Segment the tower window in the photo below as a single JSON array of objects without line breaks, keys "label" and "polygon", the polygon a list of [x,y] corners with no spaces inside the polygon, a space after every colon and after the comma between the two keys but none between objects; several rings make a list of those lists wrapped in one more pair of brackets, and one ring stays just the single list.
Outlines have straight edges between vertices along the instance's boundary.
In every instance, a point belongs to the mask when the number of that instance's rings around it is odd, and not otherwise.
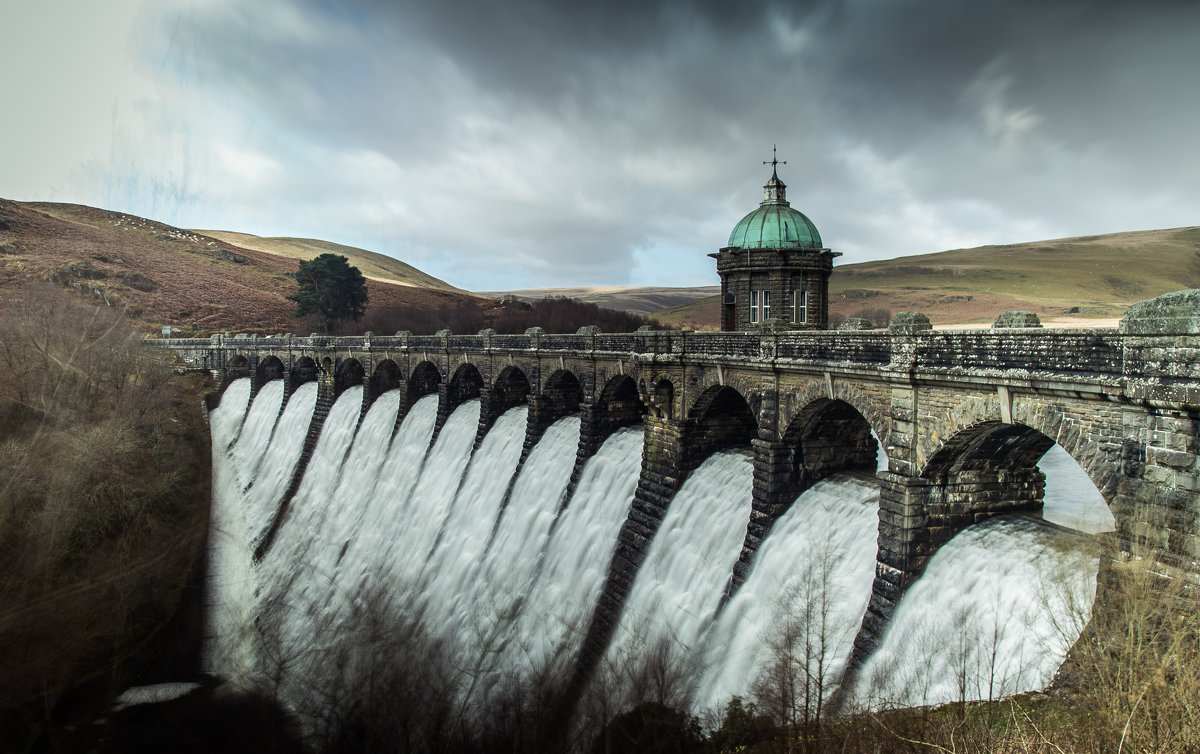
[{"label": "tower window", "polygon": [[790,322],[795,323],[805,323],[808,321],[807,314],[807,291],[801,290],[790,290],[788,293],[788,307],[787,317]]},{"label": "tower window", "polygon": [[750,290],[750,323],[755,324],[767,319],[771,316],[770,309],[770,290]]}]

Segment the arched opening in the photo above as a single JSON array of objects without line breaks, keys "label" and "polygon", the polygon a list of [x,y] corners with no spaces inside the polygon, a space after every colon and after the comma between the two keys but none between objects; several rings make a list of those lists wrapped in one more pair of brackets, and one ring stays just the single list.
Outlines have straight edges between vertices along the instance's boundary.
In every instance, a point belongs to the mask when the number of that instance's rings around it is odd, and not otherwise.
[{"label": "arched opening", "polygon": [[483,379],[478,370],[473,364],[465,363],[456,370],[447,387],[448,407],[450,411],[469,400],[479,398],[483,383]]},{"label": "arched opening", "polygon": [[340,395],[346,388],[364,384],[365,378],[365,369],[358,360],[351,358],[340,361],[336,369],[334,383],[334,395]]},{"label": "arched opening", "polygon": [[314,360],[309,357],[300,357],[295,363],[290,371],[289,378],[289,394],[293,392],[302,385],[308,382],[316,380],[319,372],[318,368]]},{"label": "arched opening", "polygon": [[282,379],[285,374],[284,366],[280,359],[274,356],[271,356],[259,362],[256,372],[257,381],[260,386],[274,380]]},{"label": "arched opening", "polygon": [[407,404],[412,405],[420,398],[426,395],[437,393],[442,379],[440,372],[435,365],[427,361],[422,361],[413,370],[408,381],[407,392]]},{"label": "arched opening", "polygon": [[843,400],[822,398],[803,407],[789,423],[783,434],[783,441],[794,450],[792,468],[797,489],[802,490],[835,473],[847,471],[857,471],[874,474],[878,467],[879,444],[868,421],[854,406]]},{"label": "arched opening", "polygon": [[726,386],[712,386],[703,393],[689,412],[684,441],[688,456],[685,462],[687,468],[693,468],[714,452],[729,447],[748,446],[757,433],[757,423],[750,406],[743,396],[734,389]]},{"label": "arched opening", "polygon": [[497,415],[515,406],[526,402],[530,391],[530,383],[525,374],[517,366],[508,366],[500,372],[491,388],[491,398],[493,402],[493,409]]},{"label": "arched opening", "polygon": [[593,433],[603,438],[607,437],[618,428],[641,422],[648,410],[646,406],[640,399],[635,381],[625,374],[613,378],[606,384],[597,401],[593,419]]},{"label": "arched opening", "polygon": [[378,363],[369,381],[370,392],[373,397],[377,397],[390,390],[399,388],[402,380],[402,374],[398,365],[389,358]]},{"label": "arched opening", "polygon": [[985,422],[967,428],[950,438],[931,458],[922,476],[942,487],[952,489],[956,486],[993,483],[997,489],[975,495],[976,520],[1007,510],[1042,510],[1043,518],[1053,523],[1089,533],[1112,531],[1116,525],[1104,497],[1095,483],[1069,452],[1040,431],[1026,425]]},{"label": "arched opening", "polygon": [[583,399],[581,386],[577,377],[570,371],[560,369],[551,374],[547,380],[539,398],[539,409],[546,413],[547,425],[560,417],[578,413]]},{"label": "arched opening", "polygon": [[1042,509],[1046,479],[1038,463],[1055,444],[1045,433],[1026,425],[990,421],[968,426],[947,439],[928,460],[918,484],[892,485],[885,479],[882,488],[878,562],[890,568],[877,568],[870,611],[863,626],[882,638],[873,658],[864,665],[857,692],[869,704],[933,704],[981,698],[997,698],[1045,686],[1088,621],[1096,591],[1099,557],[1085,537],[1041,524],[1030,516],[1001,516]]},{"label": "arched opening", "polygon": [[237,379],[250,376],[250,363],[246,356],[239,354],[235,354],[228,359],[225,370],[227,384]]}]

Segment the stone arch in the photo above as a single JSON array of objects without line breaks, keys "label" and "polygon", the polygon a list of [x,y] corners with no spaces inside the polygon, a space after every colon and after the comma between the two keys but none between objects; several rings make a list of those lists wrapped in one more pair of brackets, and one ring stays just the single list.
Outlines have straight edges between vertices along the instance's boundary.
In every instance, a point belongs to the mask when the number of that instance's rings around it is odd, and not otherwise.
[{"label": "stone arch", "polygon": [[1055,443],[1041,431],[1023,424],[986,421],[967,426],[945,440],[932,455],[919,476],[925,486],[922,492],[927,542],[920,564],[921,569],[937,549],[966,527],[1001,513],[1041,510],[1046,479],[1036,463]]},{"label": "stone arch", "polygon": [[390,359],[384,359],[377,364],[369,380],[369,391],[374,398],[390,390],[399,388],[403,381],[403,374],[396,362]]},{"label": "stone arch", "polygon": [[311,358],[306,356],[302,356],[295,361],[288,375],[288,394],[291,394],[302,385],[308,382],[316,380],[319,374],[319,369],[315,361]]},{"label": "stone arch", "polygon": [[800,491],[835,473],[845,471],[859,471],[872,474],[876,471],[879,443],[872,435],[872,425],[854,405],[844,400],[819,397],[806,404],[794,414],[782,432],[782,441],[792,452],[791,466],[794,482]]},{"label": "stone arch", "polygon": [[[845,381],[835,380],[832,384],[832,398],[847,404],[865,419],[878,438],[882,446],[886,449],[889,443],[891,433],[890,402],[882,402]],[[788,396],[780,396],[780,426],[786,428],[791,425],[799,414],[815,402],[830,398],[830,385],[823,380],[812,382],[803,389]]]},{"label": "stone arch", "polygon": [[365,384],[365,367],[355,358],[340,359],[334,373],[334,396],[339,395],[348,388]]},{"label": "stone arch", "polygon": [[578,413],[583,399],[583,391],[579,380],[575,374],[569,370],[563,369],[557,369],[545,381],[544,386],[538,398],[539,410],[545,411],[555,419],[565,416]]},{"label": "stone arch", "polygon": [[250,361],[247,356],[240,354],[234,354],[228,358],[225,368],[225,382],[229,383],[237,379],[245,377],[249,377],[251,372]]},{"label": "stone arch", "polygon": [[529,379],[519,367],[511,365],[504,368],[496,377],[491,387],[491,398],[493,402],[494,409],[497,414],[502,413],[508,409],[526,402],[531,391]]},{"label": "stone arch", "polygon": [[268,382],[284,378],[286,371],[282,361],[277,357],[273,355],[261,360],[260,360],[256,369],[256,378],[260,386]]},{"label": "stone arch", "polygon": [[921,476],[937,484],[944,483],[955,474],[972,471],[1019,468],[1033,466],[1053,446],[1054,441],[1037,429],[1023,424],[986,421],[965,427],[946,440],[932,455],[921,472]]},{"label": "stone arch", "polygon": [[447,411],[451,411],[466,401],[479,398],[484,381],[479,371],[474,364],[467,362],[458,367],[447,384]]},{"label": "stone arch", "polygon": [[437,393],[442,380],[441,372],[432,362],[422,361],[413,368],[407,384],[407,404],[411,405],[424,396]]},{"label": "stone arch", "polygon": [[684,429],[683,446],[686,450],[688,457],[681,466],[688,470],[695,468],[703,460],[716,451],[733,446],[748,446],[757,435],[758,425],[749,403],[741,393],[731,387],[714,385],[703,392],[690,408]]},{"label": "stone arch", "polygon": [[640,398],[636,382],[628,375],[617,375],[606,383],[597,400],[594,419],[595,430],[606,437],[618,428],[641,422],[649,409]]}]

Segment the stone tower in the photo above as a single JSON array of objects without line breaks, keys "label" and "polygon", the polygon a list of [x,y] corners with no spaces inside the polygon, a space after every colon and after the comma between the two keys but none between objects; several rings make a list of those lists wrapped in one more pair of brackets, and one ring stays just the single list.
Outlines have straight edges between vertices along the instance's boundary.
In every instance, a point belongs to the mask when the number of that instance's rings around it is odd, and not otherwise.
[{"label": "stone tower", "polygon": [[759,207],[742,218],[730,234],[727,246],[710,255],[717,260],[717,270],[721,280],[721,328],[726,331],[748,330],[763,325],[768,320],[781,329],[825,329],[828,325],[828,280],[832,270],[832,260],[841,254],[824,247],[816,227],[804,214],[791,207],[786,198],[786,186],[777,175],[778,160],[772,159],[772,177],[764,186],[764,198]]}]

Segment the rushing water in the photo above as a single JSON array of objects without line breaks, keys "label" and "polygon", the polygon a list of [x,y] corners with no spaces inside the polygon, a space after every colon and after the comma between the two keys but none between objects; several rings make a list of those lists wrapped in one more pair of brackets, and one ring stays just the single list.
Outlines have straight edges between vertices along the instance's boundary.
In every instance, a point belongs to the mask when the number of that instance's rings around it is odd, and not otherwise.
[{"label": "rushing water", "polygon": [[[456,686],[465,705],[485,706],[510,683],[528,681],[542,671],[569,673],[602,588],[641,469],[642,431],[620,429],[585,464],[572,497],[565,496],[575,459],[580,421],[569,416],[552,424],[521,462],[528,410],[515,407],[499,417],[475,449],[480,402],[468,401],[451,414],[432,443],[438,396],[424,396],[395,424],[403,396],[397,390],[378,397],[360,423],[362,387],[344,390],[326,417],[312,455],[262,562],[252,562],[253,550],[278,513],[298,462],[315,405],[316,383],[303,384],[282,406],[283,382],[267,383],[250,402],[248,380],[239,380],[212,414],[214,492],[206,669],[243,684],[270,684],[294,706],[313,702],[349,673],[369,670],[370,658],[357,648],[363,637],[403,621],[437,638],[451,665],[464,675]],[[761,697],[788,667],[813,698],[824,698],[840,678],[869,598],[875,566],[878,489],[869,477],[839,474],[800,495],[763,542],[742,588],[725,600],[751,511],[752,462],[746,451],[722,451],[708,458],[681,486],[651,541],[601,668],[627,699],[639,694],[635,677],[659,653],[688,675],[686,704],[716,710],[734,695]],[[851,696],[861,704],[918,704],[989,696],[1045,686],[1089,614],[1098,559],[1068,535],[1030,519],[1005,516],[968,528],[943,546],[907,593]],[[1045,519],[1095,529],[1112,525],[1077,466],[1054,451],[1042,461],[1049,477]]]}]

